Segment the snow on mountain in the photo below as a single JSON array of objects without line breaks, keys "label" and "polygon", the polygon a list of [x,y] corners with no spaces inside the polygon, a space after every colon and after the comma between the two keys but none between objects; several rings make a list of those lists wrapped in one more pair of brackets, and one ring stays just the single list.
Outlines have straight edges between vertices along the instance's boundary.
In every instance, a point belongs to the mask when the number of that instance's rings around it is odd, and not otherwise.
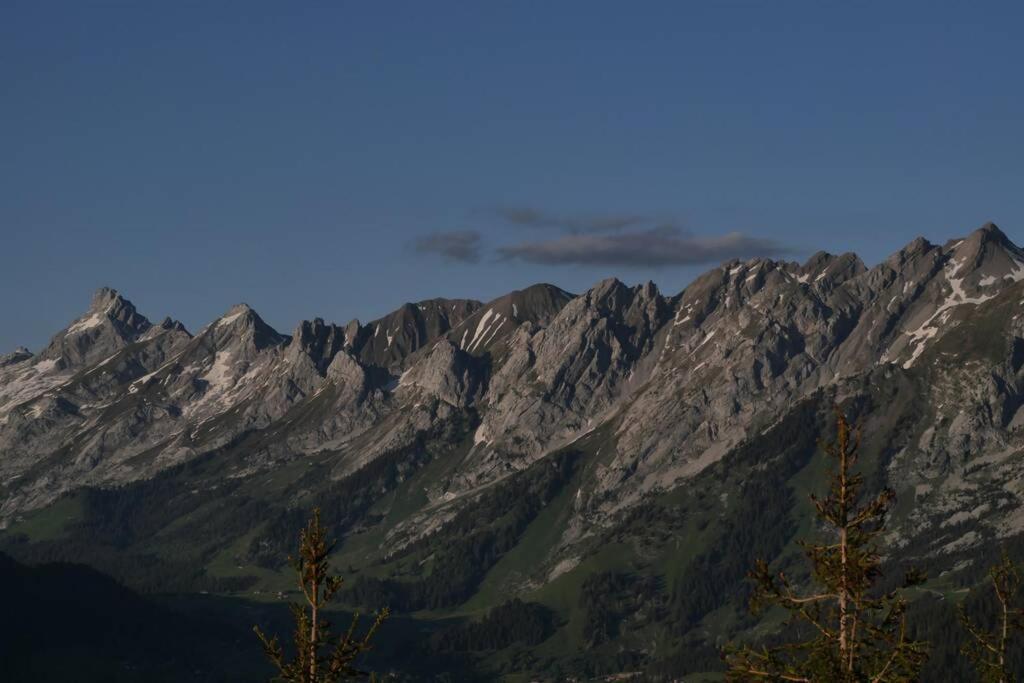
[{"label": "snow on mountain", "polygon": [[[729,262],[702,275],[677,295],[665,296],[651,283],[631,287],[611,278],[576,296],[549,285],[538,285],[489,301],[431,299],[406,305],[375,321],[338,326],[319,319],[301,322],[290,336],[280,335],[243,303],[192,336],[172,319],[153,326],[113,289],[98,292],[89,309],[36,356],[21,349],[0,359],[0,519],[5,523],[82,485],[109,486],[146,478],[208,452],[236,453],[238,478],[305,458],[327,459],[332,480],[422,443],[428,434],[465,450],[425,492],[428,507],[395,522],[390,537],[404,544],[439,526],[473,497],[560,451],[600,437],[603,442],[550,557],[565,560],[580,542],[653,494],[678,488],[788,416],[796,406],[829,393],[877,403],[888,413],[907,386],[919,386],[898,449],[887,454],[891,474],[933,492],[935,508],[959,515],[967,505],[944,488],[965,458],[981,462],[993,473],[1010,477],[1024,442],[1024,323],[1021,319],[1024,253],[992,224],[941,247],[919,238],[871,269],[852,254],[815,253],[803,264],[765,259]],[[995,505],[980,522],[989,529],[1024,531],[1024,518]],[[930,517],[899,528],[906,539],[932,522]]]}]

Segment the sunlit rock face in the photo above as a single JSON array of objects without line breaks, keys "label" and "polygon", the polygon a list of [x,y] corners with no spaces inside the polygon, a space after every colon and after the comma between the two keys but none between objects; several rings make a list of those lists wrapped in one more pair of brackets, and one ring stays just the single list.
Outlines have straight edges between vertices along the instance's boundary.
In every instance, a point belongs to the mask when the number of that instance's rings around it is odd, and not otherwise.
[{"label": "sunlit rock face", "polygon": [[337,325],[318,319],[300,322],[290,336],[280,334],[242,303],[193,334],[171,318],[154,326],[113,289],[97,291],[90,307],[36,355],[22,348],[0,357],[0,524],[82,486],[111,486],[137,481],[216,450],[237,458],[236,477],[248,477],[310,457],[328,458],[332,480],[430,439],[460,453],[425,489],[424,506],[395,521],[392,536],[405,542],[444,525],[467,500],[565,449],[598,442],[561,534],[538,562],[566,567],[575,547],[650,495],[676,489],[769,430],[805,401],[845,400],[872,408],[871,422],[888,440],[878,451],[880,477],[915,503],[892,520],[892,543],[907,545],[929,532],[928,554],[954,553],[943,527],[970,519],[980,543],[1024,530],[1021,452],[1024,445],[1024,252],[989,223],[966,237],[938,246],[919,238],[871,269],[855,255],[818,252],[802,264],[764,259],[732,261],[706,272],[677,295],[664,295],[652,282],[632,287],[611,278],[576,296],[551,285],[538,285],[489,301],[430,299],[405,305],[378,320]]}]

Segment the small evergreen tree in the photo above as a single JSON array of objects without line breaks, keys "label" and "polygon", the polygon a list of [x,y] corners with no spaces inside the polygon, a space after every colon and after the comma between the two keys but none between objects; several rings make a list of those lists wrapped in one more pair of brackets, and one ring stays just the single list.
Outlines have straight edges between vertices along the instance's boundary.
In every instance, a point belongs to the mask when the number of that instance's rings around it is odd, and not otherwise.
[{"label": "small evergreen tree", "polygon": [[323,613],[326,604],[336,595],[343,582],[341,578],[330,574],[328,558],[335,544],[327,539],[327,531],[320,522],[320,510],[316,508],[305,529],[300,532],[298,556],[288,558],[298,576],[298,580],[306,605],[294,604],[290,606],[295,622],[294,644],[296,652],[294,659],[287,662],[283,648],[276,636],[269,638],[255,625],[254,630],[261,642],[266,655],[279,672],[274,680],[290,683],[333,683],[337,681],[364,678],[369,675],[356,667],[356,659],[371,648],[370,643],[377,630],[390,613],[386,607],[378,612],[372,625],[362,638],[355,636],[360,614],[355,614],[347,631],[342,636],[333,636],[330,631],[331,625]]},{"label": "small evergreen tree", "polygon": [[1024,610],[1017,606],[1021,581],[1017,568],[1004,550],[1000,562],[990,569],[989,576],[998,605],[996,630],[993,634],[969,618],[962,603],[959,607],[960,621],[972,638],[961,651],[972,661],[979,672],[984,683],[1007,683],[1015,679],[1008,670],[1007,655],[1009,639],[1013,633],[1024,628]]},{"label": "small evergreen tree", "polygon": [[[801,543],[811,566],[813,582],[818,588],[808,595],[799,594],[784,574],[774,574],[765,561],[759,560],[750,576],[756,585],[751,608],[756,611],[774,605],[789,612],[789,624],[796,624],[805,639],[775,647],[728,647],[724,655],[728,667],[727,681],[786,681],[846,683],[904,681],[915,680],[926,657],[926,645],[908,638],[906,623],[907,602],[898,590],[879,595],[875,589],[882,572],[876,540],[884,528],[885,516],[895,496],[888,488],[869,500],[862,500],[863,477],[853,471],[857,462],[861,437],[859,430],[852,429],[839,407],[834,407],[838,433],[834,444],[824,444],[824,450],[836,463],[828,494],[823,500],[811,495],[818,519],[828,529],[831,543]],[[905,585],[920,582],[924,578],[911,572]]]}]

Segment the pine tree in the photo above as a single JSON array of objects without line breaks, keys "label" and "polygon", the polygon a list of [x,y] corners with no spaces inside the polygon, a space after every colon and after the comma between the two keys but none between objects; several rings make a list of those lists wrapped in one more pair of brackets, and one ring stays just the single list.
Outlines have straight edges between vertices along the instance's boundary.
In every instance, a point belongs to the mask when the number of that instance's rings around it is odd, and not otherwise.
[{"label": "pine tree", "polygon": [[[800,543],[811,566],[812,582],[816,587],[808,594],[799,594],[784,573],[773,574],[765,560],[758,561],[750,576],[756,585],[751,607],[755,612],[774,605],[790,613],[788,622],[803,639],[776,647],[728,647],[723,655],[728,666],[727,681],[787,681],[845,683],[905,681],[915,680],[927,656],[926,644],[909,639],[906,622],[907,604],[899,589],[879,595],[876,583],[882,578],[877,539],[884,529],[885,517],[895,495],[887,489],[864,501],[862,475],[855,473],[861,439],[860,431],[852,428],[838,406],[834,407],[838,433],[834,443],[823,445],[826,453],[836,464],[825,499],[811,495],[818,519],[828,531],[830,543]],[[923,577],[911,571],[904,586],[922,581]]]},{"label": "pine tree", "polygon": [[1024,610],[1017,606],[1021,581],[1017,568],[1004,550],[1001,561],[990,569],[989,576],[998,604],[997,621],[995,633],[991,633],[969,618],[962,603],[958,609],[961,623],[971,636],[971,640],[964,646],[963,653],[972,661],[979,672],[984,683],[1007,683],[1015,678],[1011,676],[1006,659],[1009,641],[1013,633],[1024,629]]},{"label": "pine tree", "polygon": [[330,574],[328,558],[335,544],[327,539],[327,531],[320,522],[320,510],[316,508],[305,529],[300,532],[298,556],[289,559],[298,576],[299,585],[306,604],[294,604],[290,606],[295,621],[294,644],[296,653],[294,659],[288,661],[277,636],[269,638],[255,625],[254,630],[261,642],[266,655],[279,672],[274,680],[290,683],[333,683],[337,681],[366,678],[369,674],[356,668],[356,660],[371,647],[370,643],[377,630],[389,613],[387,608],[379,611],[370,627],[362,637],[355,636],[360,614],[355,614],[347,631],[341,636],[331,635],[331,625],[323,612],[326,605],[337,593],[343,582],[341,578]]}]

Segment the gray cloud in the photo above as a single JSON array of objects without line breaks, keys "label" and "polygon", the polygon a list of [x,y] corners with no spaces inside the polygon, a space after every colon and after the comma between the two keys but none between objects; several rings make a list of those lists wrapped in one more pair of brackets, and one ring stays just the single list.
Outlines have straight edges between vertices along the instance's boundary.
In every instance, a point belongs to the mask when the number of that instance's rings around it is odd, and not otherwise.
[{"label": "gray cloud", "polygon": [[705,237],[695,236],[674,226],[664,226],[627,233],[607,234],[571,234],[549,240],[535,241],[501,248],[497,251],[502,259],[549,265],[576,264],[582,265],[637,266],[655,267],[662,266],[714,264],[733,258],[749,258],[755,256],[775,256],[787,253],[787,249],[773,240],[754,237],[735,232],[719,236]]},{"label": "gray cloud", "polygon": [[416,251],[422,253],[436,253],[450,260],[465,263],[477,263],[480,259],[480,245],[481,237],[479,232],[474,230],[467,230],[463,231],[441,231],[424,236],[414,241],[413,246]]},{"label": "gray cloud", "polygon": [[502,207],[494,210],[497,215],[509,223],[523,227],[536,228],[550,228],[573,233],[610,232],[638,226],[651,221],[649,216],[629,214],[600,214],[569,216],[555,214],[529,207]]}]

